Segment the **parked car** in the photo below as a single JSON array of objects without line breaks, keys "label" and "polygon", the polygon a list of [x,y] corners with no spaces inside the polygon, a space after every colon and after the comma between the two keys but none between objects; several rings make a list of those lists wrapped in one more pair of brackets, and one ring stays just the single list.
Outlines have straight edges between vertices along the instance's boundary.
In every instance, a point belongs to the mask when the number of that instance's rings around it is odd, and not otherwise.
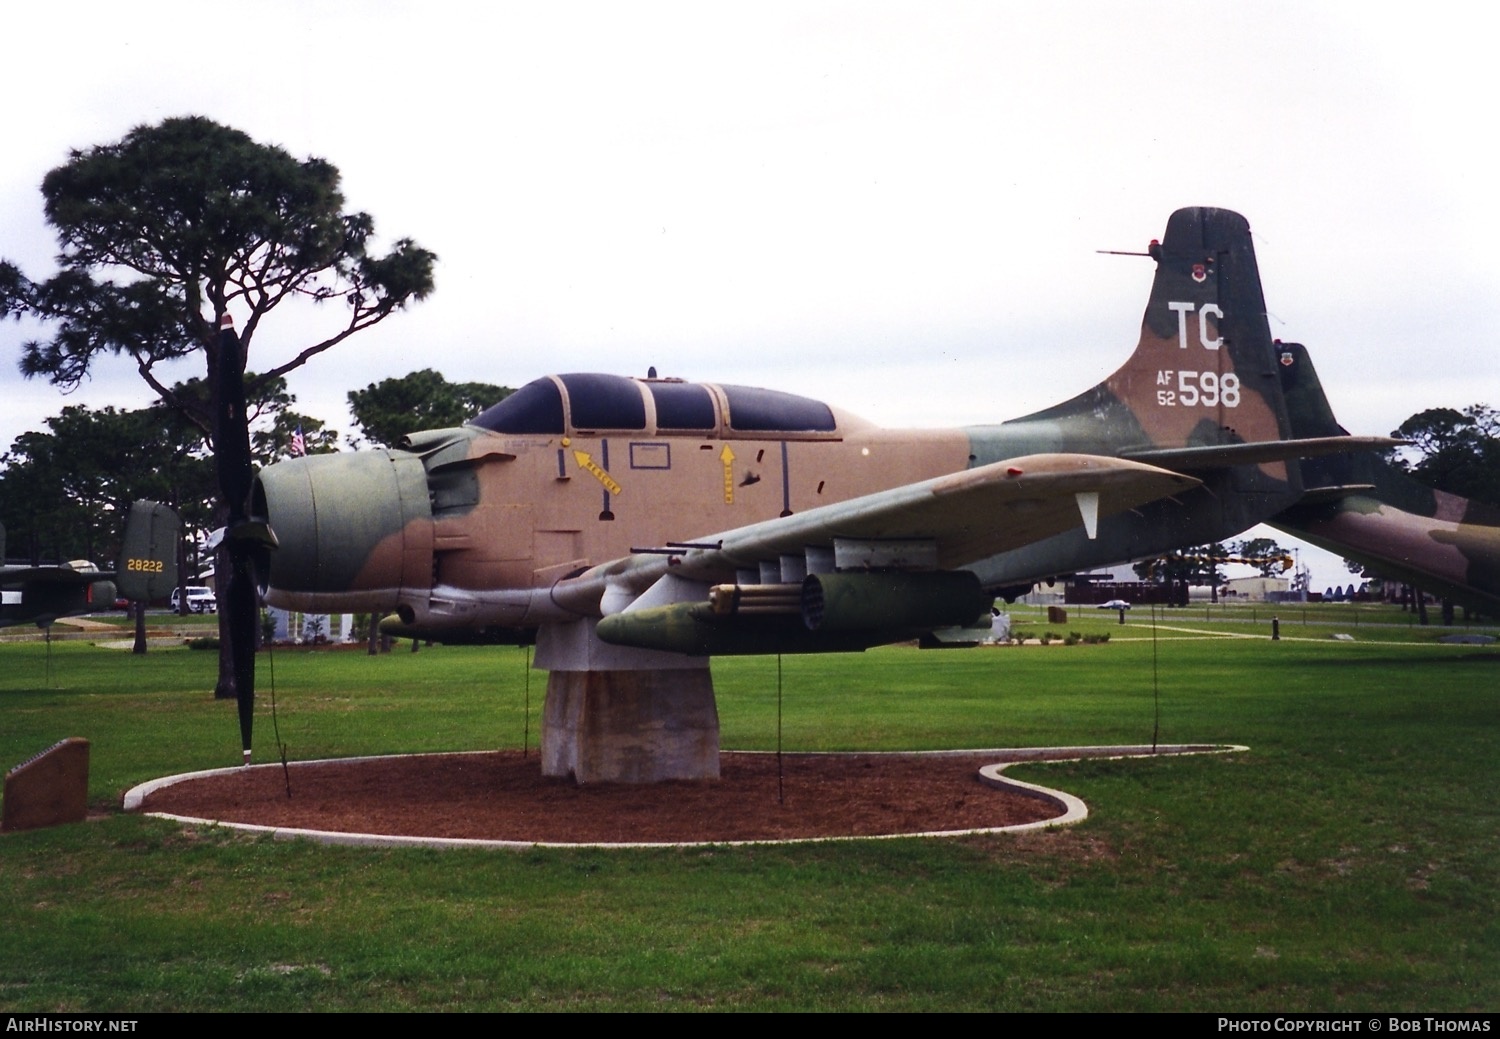
[{"label": "parked car", "polygon": [[[217,604],[213,591],[205,586],[187,586],[185,590],[188,608],[191,612],[200,614],[217,612]],[[173,590],[170,601],[171,609],[175,612],[179,611],[180,596],[184,589]]]},{"label": "parked car", "polygon": [[1101,609],[1124,610],[1131,609],[1131,604],[1125,600],[1119,599],[1113,599],[1106,602],[1099,604],[1097,608]]}]

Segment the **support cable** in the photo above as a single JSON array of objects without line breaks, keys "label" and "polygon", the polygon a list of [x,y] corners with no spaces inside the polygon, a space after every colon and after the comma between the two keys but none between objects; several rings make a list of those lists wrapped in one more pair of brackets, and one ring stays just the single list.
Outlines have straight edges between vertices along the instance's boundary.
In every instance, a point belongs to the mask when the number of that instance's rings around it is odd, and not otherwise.
[{"label": "support cable", "polygon": [[783,740],[783,706],[782,655],[778,652],[777,657],[777,748],[776,753],[778,793],[778,804],[784,805],[784,776],[782,750]]},{"label": "support cable", "polygon": [[1152,617],[1153,682],[1153,702],[1154,712],[1152,746],[1152,753],[1156,754],[1159,737],[1160,715],[1157,628],[1157,604],[1151,603]]},{"label": "support cable", "polygon": [[266,647],[270,687],[270,698],[273,727],[273,735],[283,767],[284,779],[288,799],[292,799],[287,746],[280,737],[278,716],[276,702],[276,687],[274,671],[274,640],[269,640]]}]

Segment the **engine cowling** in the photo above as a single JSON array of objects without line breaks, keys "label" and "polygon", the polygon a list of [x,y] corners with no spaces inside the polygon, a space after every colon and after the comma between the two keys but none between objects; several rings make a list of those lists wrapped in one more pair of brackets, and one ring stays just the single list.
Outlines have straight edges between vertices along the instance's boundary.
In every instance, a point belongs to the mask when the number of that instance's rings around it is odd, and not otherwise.
[{"label": "engine cowling", "polygon": [[281,547],[270,553],[266,600],[277,607],[314,612],[387,612],[407,603],[425,603],[432,585],[433,527],[426,473],[420,457],[401,451],[377,450],[296,458],[262,469],[252,491],[252,512],[267,519]]}]

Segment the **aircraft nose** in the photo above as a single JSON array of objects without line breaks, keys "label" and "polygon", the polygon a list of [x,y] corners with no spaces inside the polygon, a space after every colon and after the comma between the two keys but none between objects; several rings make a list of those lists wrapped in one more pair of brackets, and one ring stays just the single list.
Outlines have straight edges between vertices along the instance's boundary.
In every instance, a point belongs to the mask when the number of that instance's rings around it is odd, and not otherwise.
[{"label": "aircraft nose", "polygon": [[406,597],[425,596],[432,582],[432,525],[425,471],[418,457],[399,451],[378,450],[297,458],[269,466],[258,475],[252,497],[253,511],[266,518],[281,545],[270,557],[266,601],[283,608],[324,612],[392,610]]}]

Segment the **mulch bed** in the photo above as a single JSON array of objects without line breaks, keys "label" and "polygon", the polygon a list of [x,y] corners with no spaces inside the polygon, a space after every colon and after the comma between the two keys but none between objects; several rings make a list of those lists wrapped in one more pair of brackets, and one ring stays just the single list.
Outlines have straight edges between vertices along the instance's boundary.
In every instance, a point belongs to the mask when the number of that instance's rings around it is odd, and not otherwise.
[{"label": "mulch bed", "polygon": [[978,767],[997,761],[997,755],[785,755],[779,799],[775,755],[723,752],[719,781],[674,781],[646,785],[598,784],[579,786],[570,780],[542,777],[537,753],[506,752],[423,756],[292,766],[289,798],[282,768],[256,768],[179,783],[151,794],[142,810],[232,822],[361,833],[544,842],[691,842],[878,835],[987,828],[1043,820],[1060,814],[1055,806],[1031,797],[988,787],[977,778]]}]

